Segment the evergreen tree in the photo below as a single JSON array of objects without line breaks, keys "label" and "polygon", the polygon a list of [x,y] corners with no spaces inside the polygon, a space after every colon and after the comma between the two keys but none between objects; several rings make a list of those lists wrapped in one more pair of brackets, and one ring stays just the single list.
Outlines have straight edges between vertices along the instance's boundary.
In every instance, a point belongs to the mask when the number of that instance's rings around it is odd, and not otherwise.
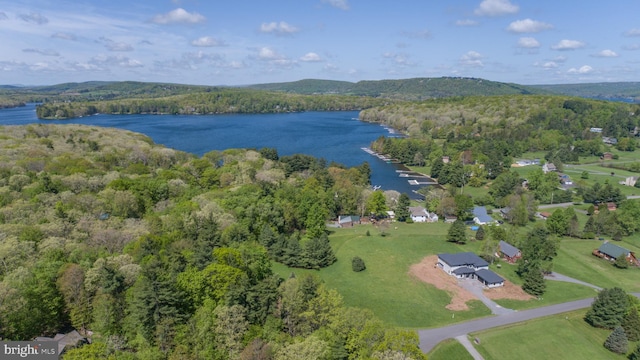
[{"label": "evergreen tree", "polygon": [[430,175],[431,177],[436,179],[440,177],[440,174],[445,165],[441,157],[439,157],[433,161],[431,169],[431,173]]},{"label": "evergreen tree", "polygon": [[356,256],[352,258],[352,270],[355,272],[359,272],[365,270],[366,268],[364,261],[360,258],[360,257]]},{"label": "evergreen tree", "polygon": [[467,239],[466,238],[466,227],[463,221],[458,218],[450,227],[448,231],[447,237],[447,241],[456,243],[461,244],[465,244]]},{"label": "evergreen tree", "polygon": [[521,288],[526,292],[534,296],[539,296],[543,295],[546,289],[546,284],[542,272],[539,268],[530,268],[524,276],[524,282]]},{"label": "evergreen tree", "polygon": [[480,241],[485,239],[485,231],[483,227],[481,226],[479,226],[477,231],[476,232],[475,239]]},{"label": "evergreen tree", "polygon": [[336,260],[334,253],[330,245],[328,237],[325,233],[319,237],[310,239],[306,242],[302,251],[302,266],[308,268],[319,269],[333,264]]},{"label": "evergreen tree", "polygon": [[615,288],[604,289],[598,293],[598,295],[592,304],[592,306],[585,315],[585,320],[593,326],[603,328],[612,329],[621,324],[629,306],[629,301],[626,293],[621,288],[613,287]]},{"label": "evergreen tree", "polygon": [[633,352],[629,355],[628,359],[631,360],[640,360],[640,344],[638,344]]},{"label": "evergreen tree", "polygon": [[637,308],[634,306],[630,306],[629,312],[623,320],[621,324],[625,331],[628,340],[634,342],[640,340],[640,317]]},{"label": "evergreen tree", "polygon": [[604,343],[604,347],[613,352],[620,354],[625,354],[628,349],[628,340],[624,330],[621,326],[617,326],[609,336]]},{"label": "evergreen tree", "polygon": [[410,206],[410,200],[409,196],[405,193],[402,193],[399,198],[397,206],[395,210],[395,215],[397,220],[401,222],[403,222],[407,220],[410,216],[409,208]]}]

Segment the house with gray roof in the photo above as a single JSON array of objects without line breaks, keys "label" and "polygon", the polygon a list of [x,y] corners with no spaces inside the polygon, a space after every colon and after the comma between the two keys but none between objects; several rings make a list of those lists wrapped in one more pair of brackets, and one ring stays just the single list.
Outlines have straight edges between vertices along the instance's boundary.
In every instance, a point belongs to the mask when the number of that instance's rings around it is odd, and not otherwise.
[{"label": "house with gray roof", "polygon": [[439,267],[448,274],[460,278],[465,278],[476,279],[483,283],[486,287],[495,287],[504,285],[504,279],[503,279],[492,271],[488,269],[489,265],[488,262],[471,252],[464,252],[462,253],[456,253],[452,254],[448,253],[438,254],[438,261],[437,266]]},{"label": "house with gray roof", "polygon": [[475,206],[472,211],[474,216],[473,220],[476,224],[481,225],[485,225],[495,223],[495,221],[487,212],[487,211],[486,207],[482,206]]},{"label": "house with gray roof", "polygon": [[501,258],[505,259],[508,263],[515,263],[518,259],[522,257],[521,251],[514,246],[506,242],[501,240],[499,243],[499,248],[500,254],[498,254]]},{"label": "house with gray roof", "polygon": [[626,258],[629,263],[636,266],[640,266],[640,263],[633,252],[623,247],[617,245],[610,242],[604,242],[599,248],[594,250],[593,253],[594,255],[614,262],[617,258],[622,257]]},{"label": "house with gray roof", "polygon": [[415,207],[409,207],[410,216],[413,222],[438,222],[438,215],[434,213],[430,213],[426,208],[419,206]]},{"label": "house with gray roof", "polygon": [[361,220],[359,216],[349,215],[351,216],[339,216],[338,219],[338,227],[343,228],[348,227],[352,227],[356,224],[360,224]]}]

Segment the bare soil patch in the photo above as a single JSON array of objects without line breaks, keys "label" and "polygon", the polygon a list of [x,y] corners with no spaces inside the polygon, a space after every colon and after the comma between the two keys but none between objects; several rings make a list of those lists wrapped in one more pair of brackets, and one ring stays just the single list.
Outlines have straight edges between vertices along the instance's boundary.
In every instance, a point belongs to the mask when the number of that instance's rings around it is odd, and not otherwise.
[{"label": "bare soil patch", "polygon": [[[424,258],[421,262],[410,267],[409,274],[424,282],[432,285],[441,290],[443,290],[450,294],[451,298],[451,302],[445,308],[455,311],[464,311],[469,309],[466,303],[471,300],[477,300],[477,297],[467,290],[459,286],[456,278],[447,274],[441,269],[437,267],[437,255],[433,255]],[[534,298],[527,294],[518,286],[506,280],[504,287],[483,290],[485,294],[489,299],[503,299],[526,300]]]}]

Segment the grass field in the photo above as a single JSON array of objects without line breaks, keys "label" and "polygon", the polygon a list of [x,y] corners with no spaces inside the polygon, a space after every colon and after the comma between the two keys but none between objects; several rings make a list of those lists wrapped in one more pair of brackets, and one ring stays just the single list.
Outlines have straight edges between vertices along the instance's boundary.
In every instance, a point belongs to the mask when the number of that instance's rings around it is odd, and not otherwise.
[{"label": "grass field", "polygon": [[[470,311],[454,312],[444,308],[450,301],[450,295],[432,286],[419,281],[408,274],[409,268],[412,264],[419,263],[425,256],[445,252],[475,251],[474,245],[458,245],[444,241],[449,224],[436,223],[432,224],[395,224],[384,231],[390,235],[382,237],[375,227],[368,225],[363,225],[347,229],[334,229],[330,239],[338,260],[334,265],[319,271],[294,269],[290,269],[280,264],[274,264],[274,271],[286,278],[292,272],[299,274],[310,272],[316,274],[331,287],[337,289],[343,297],[347,305],[370,309],[382,320],[390,324],[407,328],[424,328],[441,326],[490,315],[490,310],[479,301],[470,302]],[[358,256],[364,260],[367,268],[364,272],[354,273],[351,268],[351,258]],[[365,236],[368,230],[372,236]]]},{"label": "grass field", "polygon": [[[506,308],[517,310],[521,310],[556,304],[564,302],[582,299],[590,297],[594,297],[598,294],[594,289],[581,285],[571,283],[546,280],[547,289],[544,295],[539,299],[535,299],[524,301],[506,299],[496,300],[496,303]],[[516,284],[521,285],[522,281],[515,272],[517,265],[504,264],[499,268],[491,268],[498,274]]]},{"label": "grass field", "polygon": [[473,358],[464,347],[464,346],[454,339],[450,339],[442,342],[435,347],[428,355],[428,360],[473,360]]},{"label": "grass field", "polygon": [[[470,334],[472,338],[480,338],[480,345],[474,345],[486,360],[517,359],[521,360],[536,359],[561,359],[565,360],[602,359],[625,359],[625,355],[618,355],[607,350],[602,345],[611,331],[592,327],[583,320],[586,309],[573,312],[542,318],[477,333]],[[635,344],[630,344],[629,350],[635,349]]]},{"label": "grass field", "polygon": [[[471,302],[469,311],[455,312],[445,309],[450,300],[450,294],[412,278],[408,273],[410,266],[419,262],[426,256],[446,252],[472,251],[478,253],[483,242],[471,241],[464,246],[446,242],[446,234],[450,225],[440,222],[431,224],[411,224],[395,223],[385,229],[387,236],[380,236],[380,230],[370,225],[365,225],[342,229],[332,229],[330,240],[339,260],[333,265],[320,271],[292,269],[277,263],[273,265],[274,270],[286,279],[291,274],[313,273],[320,277],[328,286],[337,289],[343,297],[347,305],[370,309],[381,319],[390,324],[407,328],[425,328],[441,326],[490,315],[489,309],[479,302]],[[619,286],[628,291],[640,291],[640,269],[618,270],[610,264],[591,255],[593,248],[599,246],[600,241],[582,240],[562,240],[559,255],[554,262],[554,269],[559,272],[604,287]],[[560,282],[547,281],[547,291],[541,299],[527,301],[497,300],[502,306],[515,309],[526,309],[596,296],[594,290],[584,286]],[[492,269],[505,278],[517,284],[522,282],[515,273],[515,266],[503,263],[500,268],[492,265]],[[351,258],[359,255],[365,262],[368,269],[357,274],[351,270]],[[640,251],[628,243],[629,248]],[[469,238],[474,232],[468,231]],[[640,237],[635,241],[640,243]]]},{"label": "grass field", "polygon": [[[610,262],[596,257],[592,255],[592,251],[600,246],[603,242],[595,240],[586,240],[564,239],[562,241],[558,255],[554,261],[554,270],[560,273],[601,287],[608,288],[616,286],[630,292],[640,292],[640,269],[636,268],[622,269],[615,268]],[[638,239],[629,240],[625,239],[620,243],[615,243],[639,254],[640,249],[637,245]]]}]

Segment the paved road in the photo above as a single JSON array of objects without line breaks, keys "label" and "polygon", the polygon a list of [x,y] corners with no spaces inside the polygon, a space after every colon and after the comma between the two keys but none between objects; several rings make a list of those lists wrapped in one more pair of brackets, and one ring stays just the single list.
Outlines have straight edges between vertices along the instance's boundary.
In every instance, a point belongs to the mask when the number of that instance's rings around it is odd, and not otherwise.
[{"label": "paved road", "polygon": [[513,312],[508,314],[486,318],[460,323],[445,327],[423,330],[418,331],[421,349],[424,353],[428,353],[439,343],[444,340],[451,338],[455,338],[466,334],[496,327],[520,322],[540,317],[548,316],[589,307],[593,303],[593,298],[589,298],[580,300],[538,308],[528,310]]}]

